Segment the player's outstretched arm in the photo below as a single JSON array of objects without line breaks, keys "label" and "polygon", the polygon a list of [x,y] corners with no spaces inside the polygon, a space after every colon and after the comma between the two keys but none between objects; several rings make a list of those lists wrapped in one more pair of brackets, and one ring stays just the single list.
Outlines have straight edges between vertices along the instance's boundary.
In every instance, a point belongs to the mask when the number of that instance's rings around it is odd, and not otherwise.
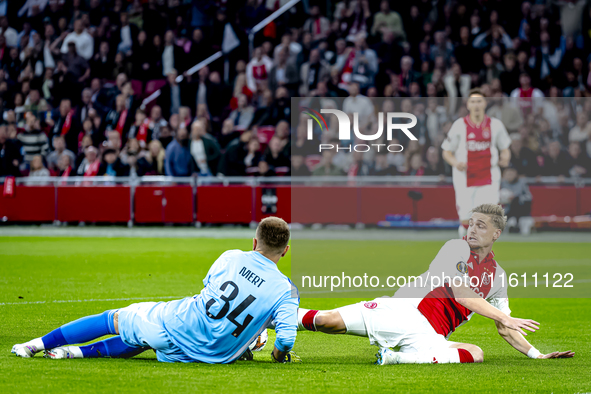
[{"label": "player's outstretched arm", "polygon": [[302,360],[292,351],[295,342],[297,331],[297,311],[299,304],[299,299],[288,296],[280,304],[278,308],[274,311],[273,318],[276,334],[275,346],[272,353],[272,359],[276,362],[284,363],[291,362],[297,362]]},{"label": "player's outstretched arm", "polygon": [[493,306],[481,297],[475,296],[475,293],[467,286],[452,286],[451,287],[453,291],[454,297],[459,304],[476,313],[500,323],[509,329],[525,335],[528,335],[524,330],[534,332],[538,329],[539,323],[529,319],[514,318],[509,316]]},{"label": "player's outstretched arm", "polygon": [[569,358],[573,357],[575,353],[571,351],[559,352],[554,352],[546,354],[542,354],[525,339],[521,333],[508,327],[497,321],[495,321],[499,334],[513,347],[517,350],[531,358],[539,359],[562,358]]}]

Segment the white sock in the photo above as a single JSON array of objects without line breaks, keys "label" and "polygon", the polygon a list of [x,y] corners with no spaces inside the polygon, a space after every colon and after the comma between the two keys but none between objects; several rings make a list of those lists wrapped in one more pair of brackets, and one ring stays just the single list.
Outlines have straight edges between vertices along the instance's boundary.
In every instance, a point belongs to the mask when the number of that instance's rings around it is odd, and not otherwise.
[{"label": "white sock", "polygon": [[427,363],[437,363],[441,364],[448,363],[460,363],[460,359],[458,349],[452,348],[448,349],[440,349],[429,351],[410,353],[399,353],[400,357],[399,359],[400,363],[418,364]]},{"label": "white sock", "polygon": [[45,350],[45,347],[41,338],[39,337],[40,338],[36,338],[25,343],[25,345],[27,345],[33,348],[33,350],[34,348],[36,353],[41,351]]},{"label": "white sock", "polygon": [[458,227],[459,238],[461,239],[465,236],[467,235],[467,230],[464,226],[460,224],[459,229]]},{"label": "white sock", "polygon": [[297,331],[306,331],[306,329],[303,325],[302,320],[304,316],[309,310],[309,309],[298,308],[298,324]]},{"label": "white sock", "polygon": [[75,359],[76,358],[83,358],[83,354],[79,347],[77,346],[68,346],[68,349]]}]

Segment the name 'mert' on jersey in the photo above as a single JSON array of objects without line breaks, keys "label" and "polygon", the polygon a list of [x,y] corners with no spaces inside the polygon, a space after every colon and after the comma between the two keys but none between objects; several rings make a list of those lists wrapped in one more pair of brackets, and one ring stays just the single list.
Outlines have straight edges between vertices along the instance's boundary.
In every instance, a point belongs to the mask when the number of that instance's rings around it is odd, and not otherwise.
[{"label": "name 'mert' on jersey", "polygon": [[275,322],[276,337],[275,346],[281,351],[290,351],[295,341],[297,326],[297,311],[299,304],[298,291],[289,278],[281,273],[274,262],[255,251],[230,250],[222,254],[211,267],[203,282],[205,286],[199,295],[167,303],[163,315],[163,324],[172,341],[186,354],[197,361],[209,363],[228,363],[237,359],[271,322]]}]

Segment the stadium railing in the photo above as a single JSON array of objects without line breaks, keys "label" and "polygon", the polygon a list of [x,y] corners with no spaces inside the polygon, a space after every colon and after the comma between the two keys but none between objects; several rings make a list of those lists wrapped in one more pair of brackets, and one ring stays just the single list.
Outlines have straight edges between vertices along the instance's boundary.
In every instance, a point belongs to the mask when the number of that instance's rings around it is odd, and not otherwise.
[{"label": "stadium railing", "polygon": [[[456,220],[455,197],[450,178],[424,176],[358,177],[187,177],[147,176],[142,177],[75,177],[17,178],[13,195],[0,195],[0,220],[6,222],[45,222],[57,224],[83,222],[104,223],[151,224],[179,223],[200,225],[204,223],[221,224],[228,223],[247,224],[259,221],[269,215],[279,216],[292,223],[357,224],[376,225],[388,215],[411,215],[415,221]],[[533,197],[532,216],[572,218],[591,212],[591,179],[566,179],[562,183],[555,177],[528,178]]]}]

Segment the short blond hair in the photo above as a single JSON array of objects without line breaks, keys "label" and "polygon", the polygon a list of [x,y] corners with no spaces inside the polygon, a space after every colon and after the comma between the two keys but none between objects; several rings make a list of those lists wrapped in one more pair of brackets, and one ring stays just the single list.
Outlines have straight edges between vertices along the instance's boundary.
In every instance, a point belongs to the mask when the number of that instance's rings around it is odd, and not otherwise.
[{"label": "short blond hair", "polygon": [[484,214],[490,217],[492,222],[496,228],[502,231],[505,229],[507,220],[503,207],[497,204],[481,204],[473,209],[471,212]]},{"label": "short blond hair", "polygon": [[282,219],[277,217],[266,217],[259,224],[256,231],[256,238],[261,248],[266,251],[272,253],[282,253],[289,241],[290,235],[289,225]]}]

